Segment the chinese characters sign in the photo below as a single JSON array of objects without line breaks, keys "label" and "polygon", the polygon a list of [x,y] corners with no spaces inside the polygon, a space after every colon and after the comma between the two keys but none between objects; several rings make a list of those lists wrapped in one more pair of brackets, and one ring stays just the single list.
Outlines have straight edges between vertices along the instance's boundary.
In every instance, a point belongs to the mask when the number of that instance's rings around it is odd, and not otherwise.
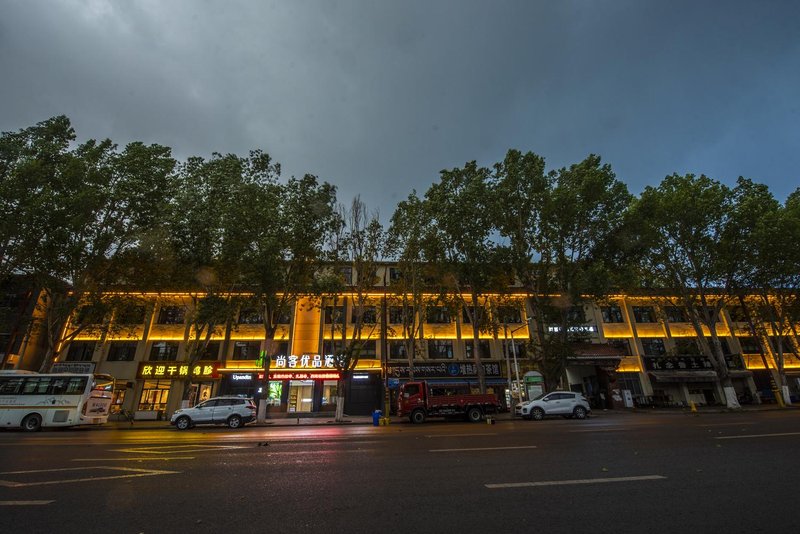
[{"label": "chinese characters sign", "polygon": [[[477,376],[477,365],[473,363],[438,363],[440,364],[420,365],[414,365],[414,374],[415,378],[438,378],[461,377],[473,377]],[[389,371],[389,376],[399,378],[408,378],[410,374],[408,365],[391,365]],[[486,362],[481,364],[484,368],[485,377],[497,377],[501,376],[500,364],[495,362]]]},{"label": "chinese characters sign", "polygon": [[317,354],[313,355],[304,354],[300,356],[292,355],[287,356],[283,355],[279,355],[275,357],[273,368],[277,369],[334,369],[335,367],[333,356],[329,355],[323,356]]},{"label": "chinese characters sign", "polygon": [[217,370],[219,362],[205,362],[201,361],[194,364],[190,364],[186,362],[168,361],[161,362],[141,362],[138,367],[137,378],[183,379],[184,378],[218,378]]}]

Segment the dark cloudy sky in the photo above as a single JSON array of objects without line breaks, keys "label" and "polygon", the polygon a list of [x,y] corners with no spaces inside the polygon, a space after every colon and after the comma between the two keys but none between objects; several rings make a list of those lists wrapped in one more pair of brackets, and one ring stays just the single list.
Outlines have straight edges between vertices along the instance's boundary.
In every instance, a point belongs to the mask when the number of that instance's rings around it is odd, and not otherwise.
[{"label": "dark cloudy sky", "polygon": [[206,1],[0,0],[0,131],[16,130],[61,113],[70,117],[80,139],[108,137],[121,145],[133,140],[170,145],[178,157],[264,149],[283,165],[285,175],[312,173],[337,185],[343,202],[358,194],[387,221],[396,203],[415,188],[422,194],[442,170],[474,159],[489,166],[511,147],[544,155],[550,168],[571,164],[594,152],[603,156],[635,193],[673,172],[704,173],[731,184],[740,174],[768,184],[781,200],[800,183],[800,1],[719,0],[493,1]]}]

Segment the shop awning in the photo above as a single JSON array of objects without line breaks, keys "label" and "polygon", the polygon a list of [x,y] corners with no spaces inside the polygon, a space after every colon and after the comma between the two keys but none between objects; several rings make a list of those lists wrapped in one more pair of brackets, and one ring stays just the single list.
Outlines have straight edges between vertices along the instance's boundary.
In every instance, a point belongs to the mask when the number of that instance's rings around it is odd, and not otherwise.
[{"label": "shop awning", "polygon": [[714,371],[703,370],[701,371],[651,371],[649,374],[652,378],[659,382],[708,382],[717,380],[717,373]]}]

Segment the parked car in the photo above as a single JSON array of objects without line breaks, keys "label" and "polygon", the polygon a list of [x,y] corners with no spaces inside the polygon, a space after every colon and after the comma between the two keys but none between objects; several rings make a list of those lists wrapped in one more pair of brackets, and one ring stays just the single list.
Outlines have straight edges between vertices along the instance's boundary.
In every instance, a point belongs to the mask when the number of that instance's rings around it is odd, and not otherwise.
[{"label": "parked car", "polygon": [[238,428],[256,419],[256,407],[252,400],[233,396],[213,397],[194,406],[195,407],[176,410],[172,416],[170,423],[180,430],[185,430],[199,424],[225,424],[231,428]]},{"label": "parked car", "polygon": [[591,410],[590,406],[586,398],[582,394],[573,392],[561,391],[554,391],[549,393],[543,394],[532,400],[520,403],[515,406],[515,414],[526,419],[540,420],[547,416],[556,415],[560,415],[566,418],[572,418],[583,419],[588,415]]}]

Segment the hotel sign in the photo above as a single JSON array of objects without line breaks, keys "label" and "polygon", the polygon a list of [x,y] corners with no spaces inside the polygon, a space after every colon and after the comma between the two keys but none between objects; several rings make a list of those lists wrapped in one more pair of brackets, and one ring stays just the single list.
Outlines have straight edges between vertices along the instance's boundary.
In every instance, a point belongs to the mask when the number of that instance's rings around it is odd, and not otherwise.
[{"label": "hotel sign", "polygon": [[292,355],[287,356],[283,355],[274,356],[274,361],[273,368],[278,369],[335,369],[334,359],[332,355],[327,355],[323,356],[318,354],[314,355],[305,354],[300,356]]},{"label": "hotel sign", "polygon": [[137,378],[142,379],[179,379],[190,378],[194,379],[201,378],[219,378],[217,371],[220,362],[205,362],[201,361],[194,364],[189,364],[188,362],[168,361],[160,362],[140,362],[137,373]]}]

